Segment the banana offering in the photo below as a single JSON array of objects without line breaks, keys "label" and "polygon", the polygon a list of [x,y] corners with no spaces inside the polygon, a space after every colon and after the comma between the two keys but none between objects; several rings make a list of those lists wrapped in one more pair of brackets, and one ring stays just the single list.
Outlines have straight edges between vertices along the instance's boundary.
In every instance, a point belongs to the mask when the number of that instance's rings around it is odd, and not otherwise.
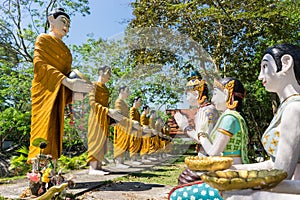
[{"label": "banana offering", "polygon": [[282,170],[274,169],[272,170],[244,170],[232,171],[234,170],[223,171],[209,172],[201,175],[201,179],[212,187],[222,191],[226,190],[249,189],[247,188],[258,189],[268,189],[274,187],[284,179],[287,177],[287,172]]},{"label": "banana offering", "polygon": [[230,157],[213,156],[205,157],[191,156],[189,156],[185,158],[185,163],[190,170],[197,171],[213,171],[227,169],[231,167],[233,163],[233,159]]}]

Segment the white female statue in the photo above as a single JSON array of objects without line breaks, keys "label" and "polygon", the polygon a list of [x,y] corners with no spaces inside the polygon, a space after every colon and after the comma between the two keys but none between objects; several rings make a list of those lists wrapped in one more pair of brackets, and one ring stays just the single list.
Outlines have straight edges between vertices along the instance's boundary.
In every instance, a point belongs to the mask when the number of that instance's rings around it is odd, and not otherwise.
[{"label": "white female statue", "polygon": [[[222,115],[219,118],[213,129],[209,132],[205,125],[208,119],[205,116],[205,112],[199,110],[197,114],[198,124],[198,131],[197,133],[198,139],[206,152],[210,156],[221,156],[221,155],[233,157],[235,163],[249,163],[247,150],[248,138],[248,130],[244,119],[241,114],[242,106],[242,101],[245,96],[245,90],[242,84],[238,79],[228,77],[220,80],[215,80],[214,87],[214,93],[212,98],[212,102],[215,106],[217,110],[223,111]],[[177,199],[214,199],[218,200],[222,198],[218,191],[205,183],[199,182],[200,178],[196,173],[187,169],[179,175],[178,181],[181,186],[176,187],[171,191],[170,200]],[[189,131],[189,127],[186,127],[187,131]]]},{"label": "white female statue", "polygon": [[300,147],[300,47],[289,44],[280,44],[269,48],[264,52],[261,64],[261,70],[258,79],[261,80],[263,85],[267,91],[277,93],[280,101],[280,105],[274,117],[262,138],[262,142],[266,151],[267,151],[270,156],[269,160],[259,163],[244,165],[234,165],[233,168],[240,169],[282,169],[288,173],[287,179],[300,179],[300,167],[299,163]]},{"label": "white female statue", "polygon": [[[173,116],[180,129],[182,129],[188,136],[194,140],[200,145],[200,142],[198,137],[198,133],[204,128],[206,131],[211,132],[213,128],[219,117],[218,112],[214,106],[208,100],[208,88],[206,82],[202,78],[198,71],[194,71],[189,78],[186,86],[187,96],[187,100],[191,106],[199,107],[194,120],[195,128],[190,127],[188,121],[187,117],[179,112],[178,112]],[[205,124],[200,124],[199,114],[200,112],[204,114],[200,117],[205,117]],[[198,153],[199,156],[203,156],[199,151]]]}]

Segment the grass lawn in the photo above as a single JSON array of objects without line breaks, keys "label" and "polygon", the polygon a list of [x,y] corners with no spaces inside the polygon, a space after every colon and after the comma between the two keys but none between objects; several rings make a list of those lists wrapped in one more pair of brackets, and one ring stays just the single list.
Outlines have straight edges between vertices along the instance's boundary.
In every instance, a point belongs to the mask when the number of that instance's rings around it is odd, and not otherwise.
[{"label": "grass lawn", "polygon": [[140,172],[132,173],[131,173],[126,176],[114,179],[113,181],[116,182],[120,181],[125,182],[135,182],[152,183],[165,185],[174,186],[178,185],[178,178],[181,172],[185,169],[184,158],[185,157],[181,157],[181,158],[177,160],[173,163],[162,165],[155,166],[150,170]]}]

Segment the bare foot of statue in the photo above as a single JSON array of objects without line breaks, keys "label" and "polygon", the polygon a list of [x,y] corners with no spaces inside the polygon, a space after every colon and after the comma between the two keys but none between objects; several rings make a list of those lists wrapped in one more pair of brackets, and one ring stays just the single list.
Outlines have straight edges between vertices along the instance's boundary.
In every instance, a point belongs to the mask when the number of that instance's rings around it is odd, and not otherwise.
[{"label": "bare foot of statue", "polygon": [[102,166],[101,161],[91,161],[90,164],[89,171],[89,175],[106,175],[110,173],[102,170]]},{"label": "bare foot of statue", "polygon": [[125,169],[130,167],[130,166],[120,163],[118,163],[114,166],[117,168]]},{"label": "bare foot of statue", "polygon": [[142,158],[142,163],[151,163],[152,161],[148,159],[148,156],[147,155],[143,155]]},{"label": "bare foot of statue", "polygon": [[133,160],[132,159],[131,164],[136,165],[141,165],[143,163],[138,161]]},{"label": "bare foot of statue", "polygon": [[110,173],[105,171],[104,171],[100,169],[93,169],[90,165],[89,171],[89,175],[107,175]]},{"label": "bare foot of statue", "polygon": [[155,161],[157,161],[157,158],[153,157],[149,157],[148,160]]},{"label": "bare foot of statue", "polygon": [[146,159],[142,159],[142,162],[145,163],[151,163],[153,161]]}]

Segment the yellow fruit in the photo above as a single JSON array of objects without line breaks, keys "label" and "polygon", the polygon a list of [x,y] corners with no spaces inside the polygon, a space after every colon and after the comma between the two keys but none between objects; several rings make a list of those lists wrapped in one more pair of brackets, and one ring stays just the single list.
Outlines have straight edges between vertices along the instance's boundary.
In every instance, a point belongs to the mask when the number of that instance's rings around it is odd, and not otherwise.
[{"label": "yellow fruit", "polygon": [[240,178],[245,178],[245,180],[248,176],[248,170],[239,170],[238,173]]},{"label": "yellow fruit", "polygon": [[238,178],[239,176],[238,172],[236,171],[226,171],[226,174],[227,178],[232,178],[230,179],[234,178]]},{"label": "yellow fruit", "polygon": [[258,171],[256,170],[250,170],[248,173],[248,178],[257,178]]},{"label": "yellow fruit", "polygon": [[223,178],[227,178],[227,173],[224,171],[217,171],[215,172],[218,177]]}]

